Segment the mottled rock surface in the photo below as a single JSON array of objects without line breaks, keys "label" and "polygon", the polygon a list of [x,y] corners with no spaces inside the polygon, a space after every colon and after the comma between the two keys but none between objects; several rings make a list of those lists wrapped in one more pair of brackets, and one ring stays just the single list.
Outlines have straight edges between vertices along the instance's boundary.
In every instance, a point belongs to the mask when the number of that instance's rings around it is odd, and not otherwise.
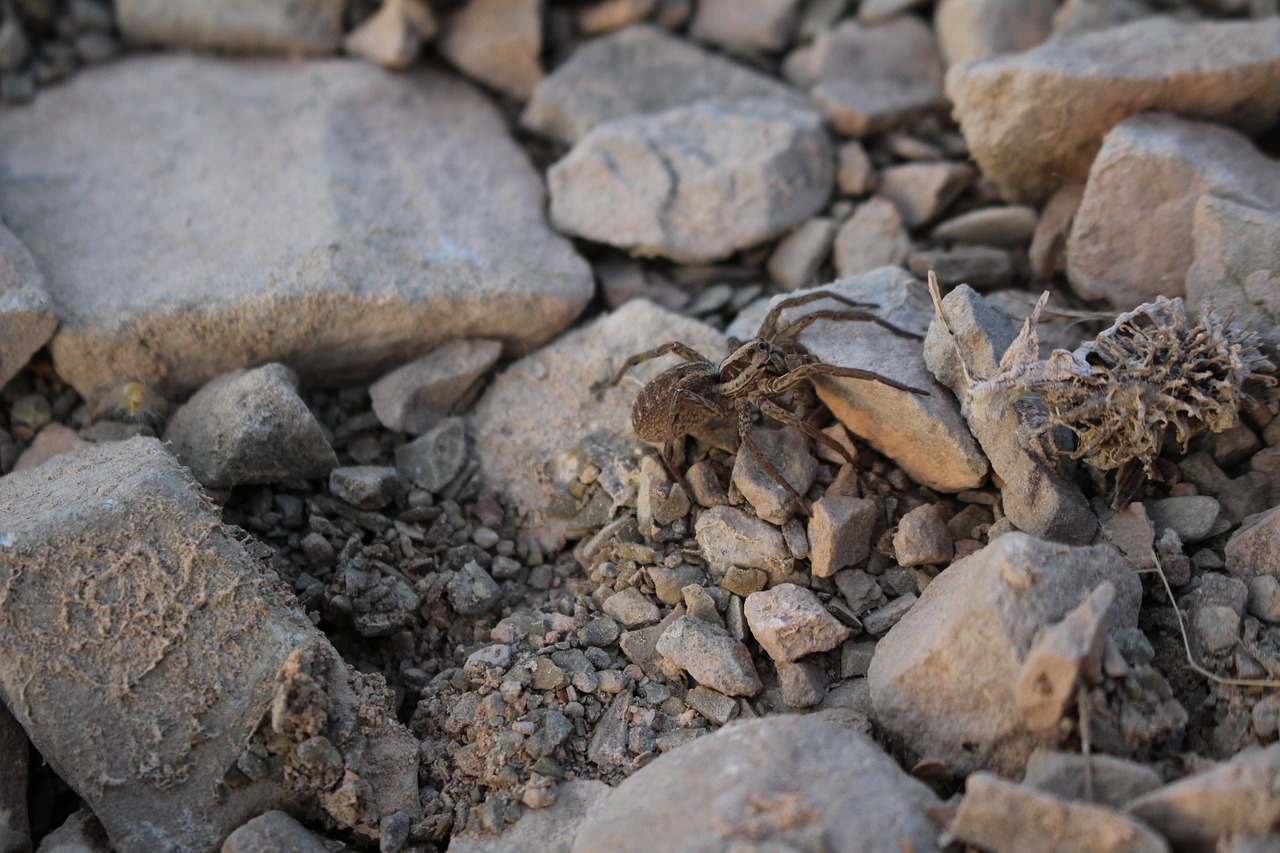
[{"label": "mottled rock surface", "polygon": [[32,355],[50,339],[58,323],[57,314],[46,289],[45,281],[29,252],[8,230],[0,226],[0,388],[8,383],[28,361]]}]

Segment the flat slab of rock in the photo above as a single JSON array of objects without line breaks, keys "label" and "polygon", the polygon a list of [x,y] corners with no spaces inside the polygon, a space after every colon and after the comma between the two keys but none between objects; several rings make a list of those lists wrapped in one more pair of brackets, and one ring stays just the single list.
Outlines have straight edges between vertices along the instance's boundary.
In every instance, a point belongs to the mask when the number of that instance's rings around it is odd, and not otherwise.
[{"label": "flat slab of rock", "polygon": [[923,784],[909,777],[873,741],[850,726],[810,716],[785,715],[731,724],[707,737],[660,756],[620,784],[598,812],[582,826],[573,847],[574,853],[648,853],[655,850],[694,850],[721,853],[744,849],[820,849],[893,853],[937,850],[937,828],[924,813],[937,799]]},{"label": "flat slab of rock", "polygon": [[1246,137],[1230,129],[1162,114],[1150,114],[1132,117],[1118,125],[1107,135],[1094,163],[1067,244],[1067,272],[1073,289],[1086,299],[1106,299],[1123,310],[1162,295],[1171,297],[1183,295],[1196,244],[1193,231],[1197,205],[1205,195],[1222,195],[1264,210],[1280,210],[1280,164],[1260,153]]},{"label": "flat slab of rock", "polygon": [[707,325],[664,310],[645,300],[636,300],[521,360],[496,377],[470,414],[474,445],[486,483],[510,497],[525,518],[526,527],[548,551],[558,549],[575,528],[572,519],[582,509],[567,488],[589,464],[601,468],[599,483],[606,493],[605,512],[619,501],[634,500],[635,488],[624,483],[635,478],[639,466],[635,456],[642,445],[631,430],[630,415],[635,396],[645,382],[680,361],[675,355],[651,361],[632,370],[618,385],[596,394],[592,385],[609,379],[628,357],[672,340],[682,340],[713,361],[725,355],[725,339]]},{"label": "flat slab of rock", "polygon": [[1111,616],[1114,627],[1135,627],[1142,589],[1137,576],[1112,546],[1075,547],[1047,542],[1016,531],[995,538],[987,547],[954,563],[929,583],[919,599],[878,644],[867,675],[877,719],[915,753],[943,761],[960,774],[981,768],[1017,777],[1041,738],[1029,732],[1013,695],[1023,659],[1039,631],[1059,622],[1104,580],[1117,588]]},{"label": "flat slab of rock", "polygon": [[0,225],[0,388],[8,383],[27,363],[32,355],[50,339],[58,323],[57,314],[46,289],[45,281],[30,254],[12,233]]},{"label": "flat slab of rock", "polygon": [[804,106],[804,98],[789,86],[651,25],[638,24],[586,43],[538,85],[520,120],[526,128],[570,145],[600,124],[617,119],[658,112],[704,100],[731,103],[751,99],[790,99],[796,106]]},{"label": "flat slab of rock", "polygon": [[835,175],[834,154],[823,121],[817,113],[777,98],[726,103],[703,101],[658,113],[611,121],[590,131],[548,173],[551,220],[560,231],[629,250],[638,255],[653,255],[691,263],[716,260],[779,235],[818,212],[830,197]]},{"label": "flat slab of rock", "polygon": [[491,103],[468,84],[428,70],[396,75],[358,61],[236,62],[176,55],[131,57],[76,76],[30,108],[0,114],[0,170],[25,188],[0,198],[0,213],[44,270],[64,324],[51,344],[59,373],[100,412],[124,381],[145,380],[162,396],[187,391],[228,370],[271,361],[285,361],[306,379],[336,382],[399,365],[453,338],[490,337],[520,351],[545,341],[575,318],[594,290],[589,269],[568,242],[546,227],[544,186]]},{"label": "flat slab of rock", "polygon": [[1026,52],[951,67],[945,86],[971,151],[985,176],[995,182],[1010,201],[1042,201],[1059,185],[1085,178],[1104,137],[1119,121],[1143,111],[1158,110],[1236,127],[1255,135],[1275,123],[1280,105],[1280,18],[1271,17],[1255,21],[1186,23],[1162,16],[1146,18],[1125,25],[1053,40]]},{"label": "flat slab of rock", "polygon": [[[0,514],[6,519],[0,565],[6,595],[0,603],[0,695],[51,766],[89,803],[120,853],[216,849],[225,836],[252,816],[275,806],[307,811],[376,840],[382,817],[417,810],[417,743],[394,719],[386,691],[364,676],[357,682],[323,634],[304,617],[292,595],[258,568],[258,562],[219,520],[201,489],[158,440],[137,438],[68,454],[34,471],[0,479]],[[221,784],[253,744],[244,786]],[[288,785],[279,774],[286,767],[293,776]]]},{"label": "flat slab of rock", "polygon": [[118,24],[125,38],[134,43],[247,53],[334,53],[342,39],[344,0],[263,0],[247,3],[242,0],[118,0],[115,7]]}]

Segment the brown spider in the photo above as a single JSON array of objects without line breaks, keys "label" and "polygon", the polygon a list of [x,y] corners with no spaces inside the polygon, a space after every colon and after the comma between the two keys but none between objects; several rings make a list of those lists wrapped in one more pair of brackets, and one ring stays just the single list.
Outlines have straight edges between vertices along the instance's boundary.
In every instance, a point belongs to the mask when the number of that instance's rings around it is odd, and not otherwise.
[{"label": "brown spider", "polygon": [[780,326],[783,311],[821,299],[830,299],[854,309],[875,309],[877,305],[857,302],[828,291],[818,291],[782,300],[768,312],[755,338],[744,343],[730,338],[731,353],[717,365],[682,342],[670,342],[630,357],[606,385],[616,385],[630,369],[641,363],[673,352],[686,360],[658,375],[641,389],[632,408],[633,430],[642,441],[659,446],[661,460],[692,501],[694,495],[677,467],[677,453],[682,452],[685,436],[700,433],[735,416],[739,440],[765,472],[788,491],[804,512],[810,511],[807,499],[798,493],[765,456],[751,436],[753,406],[778,421],[798,428],[807,436],[828,446],[852,464],[856,461],[843,446],[776,401],[817,375],[849,377],[873,381],[921,396],[930,393],[866,370],[820,363],[795,340],[798,334],[818,319],[871,321],[895,334],[916,339],[920,337],[863,310],[818,310]]}]

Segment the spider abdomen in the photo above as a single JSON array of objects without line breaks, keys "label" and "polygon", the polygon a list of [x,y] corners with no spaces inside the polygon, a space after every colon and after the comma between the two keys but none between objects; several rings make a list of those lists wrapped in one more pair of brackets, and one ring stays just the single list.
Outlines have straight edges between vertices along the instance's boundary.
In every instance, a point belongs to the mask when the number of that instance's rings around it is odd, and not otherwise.
[{"label": "spider abdomen", "polygon": [[632,411],[632,422],[635,433],[642,441],[660,446],[673,439],[706,431],[727,416],[715,366],[709,362],[687,362],[668,369],[642,388],[635,401]]}]

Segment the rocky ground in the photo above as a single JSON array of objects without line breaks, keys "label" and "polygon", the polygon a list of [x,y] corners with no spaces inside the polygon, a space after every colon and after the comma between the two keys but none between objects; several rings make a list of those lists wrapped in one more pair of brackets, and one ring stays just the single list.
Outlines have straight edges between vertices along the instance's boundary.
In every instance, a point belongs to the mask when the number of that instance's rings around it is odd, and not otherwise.
[{"label": "rocky ground", "polygon": [[[0,8],[0,531],[0,769],[0,851],[671,850],[1280,850],[1280,407],[1273,387],[1280,331],[1280,18],[1275,0],[605,0],[212,2],[13,0]],[[857,376],[793,374],[794,384],[747,397],[742,361],[719,360],[755,337]],[[616,376],[629,357],[676,339],[701,354],[692,390],[675,390],[671,353]],[[631,423],[637,395],[656,413]]]}]

